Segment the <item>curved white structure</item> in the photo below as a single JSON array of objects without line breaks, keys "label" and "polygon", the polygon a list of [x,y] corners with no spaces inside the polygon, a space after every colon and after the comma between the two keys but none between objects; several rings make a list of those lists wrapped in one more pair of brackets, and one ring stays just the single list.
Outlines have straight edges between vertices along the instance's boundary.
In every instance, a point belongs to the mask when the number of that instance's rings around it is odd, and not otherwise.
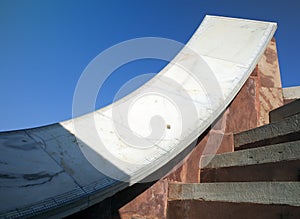
[{"label": "curved white structure", "polygon": [[193,145],[198,136],[209,127],[228,105],[238,92],[254,68],[276,29],[276,23],[210,16],[206,16],[203,22],[190,40],[178,55],[154,78],[134,92],[111,105],[92,113],[67,121],[43,127],[25,130],[0,133],[0,216],[15,217],[23,217],[39,215],[56,216],[65,216],[85,208],[106,198],[134,183],[146,180],[153,180],[170,169],[170,161],[178,162]]}]

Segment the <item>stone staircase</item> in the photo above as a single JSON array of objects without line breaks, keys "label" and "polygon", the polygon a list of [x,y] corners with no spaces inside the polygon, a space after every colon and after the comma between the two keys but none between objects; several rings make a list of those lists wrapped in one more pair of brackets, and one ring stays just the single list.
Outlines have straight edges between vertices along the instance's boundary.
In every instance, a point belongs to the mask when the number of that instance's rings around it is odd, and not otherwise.
[{"label": "stone staircase", "polygon": [[169,183],[168,198],[167,218],[203,219],[236,218],[276,218],[281,219],[300,218],[300,113],[300,99],[270,112],[270,124],[240,133],[235,134],[234,139],[234,144],[235,152],[227,153],[216,155],[208,155],[202,156],[200,163],[200,184]]}]

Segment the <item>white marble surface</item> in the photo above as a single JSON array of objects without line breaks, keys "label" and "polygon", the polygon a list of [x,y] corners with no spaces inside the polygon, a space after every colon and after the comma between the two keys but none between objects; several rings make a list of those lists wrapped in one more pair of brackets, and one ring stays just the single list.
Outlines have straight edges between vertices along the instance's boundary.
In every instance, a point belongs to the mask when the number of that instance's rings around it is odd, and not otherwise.
[{"label": "white marble surface", "polygon": [[177,156],[195,140],[221,113],[235,96],[252,71],[275,31],[276,27],[274,23],[210,16],[206,16],[201,25],[183,50],[155,77],[136,91],[113,104],[104,108],[72,120],[44,127],[22,131],[4,133],[0,133],[0,213],[18,216],[25,215],[33,215],[46,210],[46,203],[54,203],[48,208],[65,206],[63,212],[71,208],[76,211],[77,206],[68,207],[72,201],[82,199],[81,207],[86,207],[97,201],[101,200],[130,185],[140,181],[157,170],[164,167],[169,161]]}]

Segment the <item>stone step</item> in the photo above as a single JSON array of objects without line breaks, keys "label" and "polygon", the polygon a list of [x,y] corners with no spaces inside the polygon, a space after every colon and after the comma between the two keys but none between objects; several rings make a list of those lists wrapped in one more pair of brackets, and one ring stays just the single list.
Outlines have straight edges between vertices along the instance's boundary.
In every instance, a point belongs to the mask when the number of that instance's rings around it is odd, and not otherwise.
[{"label": "stone step", "polygon": [[240,133],[234,134],[234,150],[238,150],[257,147],[275,144],[293,141],[300,140],[300,114],[296,114],[280,121],[276,122],[246,131]]},{"label": "stone step", "polygon": [[297,86],[293,87],[286,87],[282,89],[283,93],[283,98],[285,103],[288,103],[297,99],[300,99],[300,86]]},{"label": "stone step", "polygon": [[213,183],[190,184],[169,183],[167,218],[177,218],[194,219],[199,218],[200,214],[202,219],[237,218],[279,218],[300,218],[300,182],[252,182],[240,183]]},{"label": "stone step", "polygon": [[283,205],[296,206],[300,207],[300,182],[236,182],[232,183],[169,183],[168,194],[168,200],[191,200],[214,201],[224,202],[241,203],[270,204],[279,205]]},{"label": "stone step", "polygon": [[300,114],[300,99],[293,101],[283,106],[271,111],[269,114],[269,119],[271,123],[280,121],[288,117],[298,114]]},{"label": "stone step", "polygon": [[200,165],[201,169],[200,176],[200,182],[237,182],[260,181],[300,181],[300,141],[294,141],[285,143],[262,147],[215,155],[206,155],[201,157]]}]

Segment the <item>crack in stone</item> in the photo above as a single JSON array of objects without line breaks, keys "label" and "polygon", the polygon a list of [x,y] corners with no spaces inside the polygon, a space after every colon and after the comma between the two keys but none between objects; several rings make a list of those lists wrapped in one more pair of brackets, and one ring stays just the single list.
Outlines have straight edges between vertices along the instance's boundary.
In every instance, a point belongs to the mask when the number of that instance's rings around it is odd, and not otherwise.
[{"label": "crack in stone", "polygon": [[64,170],[63,170],[53,174],[50,174],[46,172],[41,172],[30,174],[16,174],[4,173],[0,173],[0,178],[4,179],[15,180],[23,179],[27,181],[38,181],[42,180],[41,182],[37,182],[23,185],[17,186],[0,186],[1,187],[11,188],[14,187],[22,188],[23,187],[28,187],[45,184],[45,183],[50,182],[51,182],[54,177],[64,172]]},{"label": "crack in stone", "polygon": [[23,187],[29,187],[39,185],[45,184],[46,183],[52,181],[53,178],[63,172],[65,171],[61,171],[56,173],[51,175],[51,174],[46,173],[42,172],[37,174],[25,174],[24,173],[23,178],[30,181],[31,180],[33,180],[46,179],[46,180],[42,182],[29,184],[25,185],[19,186],[20,188]]},{"label": "crack in stone", "polygon": [[16,179],[17,177],[13,175],[7,174],[1,174],[0,172],[0,178],[9,179]]}]

